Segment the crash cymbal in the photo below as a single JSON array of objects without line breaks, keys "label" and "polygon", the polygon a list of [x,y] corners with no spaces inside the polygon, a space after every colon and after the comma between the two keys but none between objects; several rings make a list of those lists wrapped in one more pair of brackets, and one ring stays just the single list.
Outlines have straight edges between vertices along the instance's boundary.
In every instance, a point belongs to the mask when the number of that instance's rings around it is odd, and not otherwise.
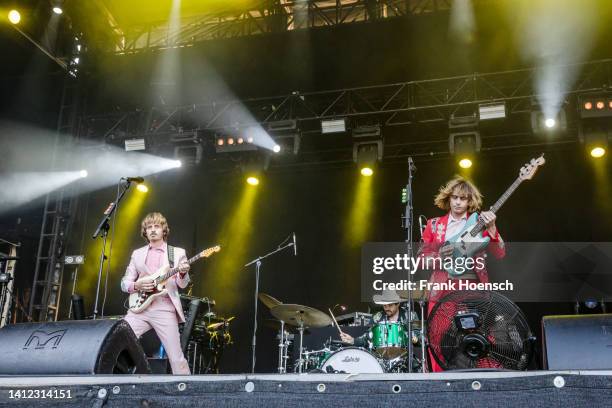
[{"label": "crash cymbal", "polygon": [[215,323],[210,324],[207,326],[207,330],[215,330],[220,327],[229,323],[236,318],[234,316],[230,318],[226,320],[227,319],[223,319],[223,321]]},{"label": "crash cymbal", "polygon": [[[411,291],[411,296],[413,301],[426,300],[428,300],[427,299],[429,295],[429,291],[427,290],[418,290],[416,289]],[[397,294],[404,300],[402,301],[407,301],[408,299],[408,290],[396,290]]]},{"label": "crash cymbal", "polygon": [[258,297],[263,304],[270,309],[274,307],[282,304],[282,302],[281,302],[275,298],[265,293],[259,293]]},{"label": "crash cymbal", "polygon": [[278,319],[283,321],[287,324],[294,326],[300,326],[302,322],[304,327],[322,327],[330,325],[332,322],[331,318],[326,314],[314,308],[296,304],[281,304],[271,309],[272,315]]}]

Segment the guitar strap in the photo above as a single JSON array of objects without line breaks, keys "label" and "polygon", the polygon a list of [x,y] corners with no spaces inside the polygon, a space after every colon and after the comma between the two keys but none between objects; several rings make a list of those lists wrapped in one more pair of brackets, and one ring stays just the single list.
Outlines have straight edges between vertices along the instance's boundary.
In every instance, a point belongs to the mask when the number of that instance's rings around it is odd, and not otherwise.
[{"label": "guitar strap", "polygon": [[174,247],[169,245],[167,246],[168,252],[168,259],[170,267],[170,268],[174,268]]}]

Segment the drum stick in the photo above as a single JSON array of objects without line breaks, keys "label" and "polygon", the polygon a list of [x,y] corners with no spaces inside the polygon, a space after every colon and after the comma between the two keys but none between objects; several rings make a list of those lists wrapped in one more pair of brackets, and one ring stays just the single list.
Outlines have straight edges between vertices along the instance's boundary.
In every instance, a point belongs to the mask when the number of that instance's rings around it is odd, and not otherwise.
[{"label": "drum stick", "polygon": [[331,310],[331,309],[328,308],[329,311],[334,323],[335,323],[336,326],[339,331],[340,335],[341,334],[343,333],[338,324]]}]

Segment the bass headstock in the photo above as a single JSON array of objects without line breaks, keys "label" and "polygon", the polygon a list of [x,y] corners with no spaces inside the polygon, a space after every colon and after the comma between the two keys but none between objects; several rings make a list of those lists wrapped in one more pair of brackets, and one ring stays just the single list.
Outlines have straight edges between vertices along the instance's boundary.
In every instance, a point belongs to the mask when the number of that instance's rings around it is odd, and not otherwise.
[{"label": "bass headstock", "polygon": [[521,167],[519,174],[519,178],[524,181],[525,180],[531,180],[534,175],[539,167],[545,164],[544,153],[540,157],[531,159],[530,162]]}]

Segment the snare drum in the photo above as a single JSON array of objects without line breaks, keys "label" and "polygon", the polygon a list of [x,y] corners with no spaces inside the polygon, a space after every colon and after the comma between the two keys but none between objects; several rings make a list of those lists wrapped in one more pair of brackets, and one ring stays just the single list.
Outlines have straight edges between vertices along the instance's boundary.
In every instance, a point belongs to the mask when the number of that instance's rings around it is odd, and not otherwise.
[{"label": "snare drum", "polygon": [[347,347],[331,354],[323,363],[321,367],[322,371],[328,373],[341,372],[354,374],[367,373],[384,373],[385,371],[382,364],[376,357],[366,350],[358,347]]},{"label": "snare drum", "polygon": [[401,356],[407,352],[408,340],[405,328],[403,324],[399,322],[382,322],[372,327],[370,334],[370,338],[373,350],[379,356],[386,359],[393,359]]}]

